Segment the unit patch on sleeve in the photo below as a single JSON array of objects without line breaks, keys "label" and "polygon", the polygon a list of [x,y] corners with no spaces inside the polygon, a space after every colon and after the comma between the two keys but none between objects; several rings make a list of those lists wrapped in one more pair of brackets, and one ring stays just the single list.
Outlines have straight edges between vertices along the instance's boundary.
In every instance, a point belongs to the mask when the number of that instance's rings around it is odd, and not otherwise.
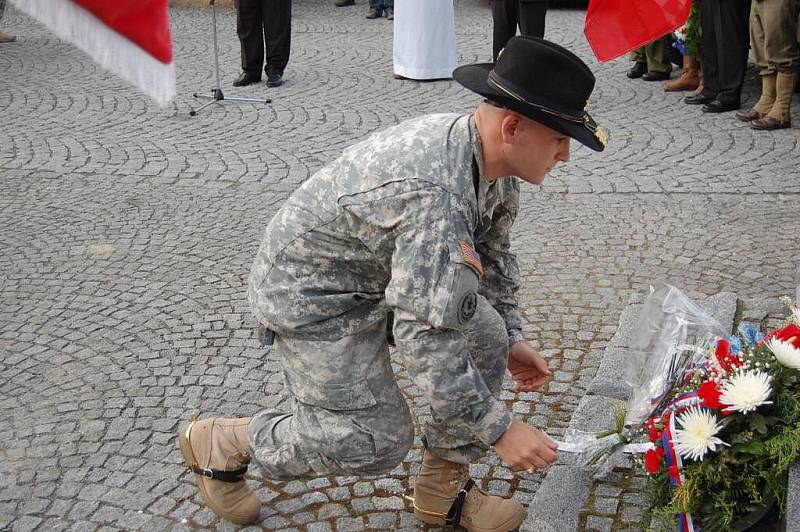
[{"label": "unit patch on sleeve", "polygon": [[461,240],[459,244],[462,254],[465,263],[474,269],[480,276],[484,276],[484,272],[480,257],[471,245],[465,241]]},{"label": "unit patch on sleeve", "polygon": [[460,323],[467,323],[474,315],[477,308],[477,295],[473,292],[472,292],[465,295],[462,299],[460,305],[458,318]]}]

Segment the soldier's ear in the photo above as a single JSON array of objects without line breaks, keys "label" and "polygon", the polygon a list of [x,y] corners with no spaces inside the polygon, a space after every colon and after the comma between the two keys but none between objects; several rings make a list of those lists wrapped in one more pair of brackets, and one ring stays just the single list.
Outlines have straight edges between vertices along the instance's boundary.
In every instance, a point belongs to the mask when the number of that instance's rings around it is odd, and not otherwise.
[{"label": "soldier's ear", "polygon": [[512,144],[519,132],[521,123],[521,118],[514,113],[509,112],[505,114],[500,122],[500,136],[504,144]]}]

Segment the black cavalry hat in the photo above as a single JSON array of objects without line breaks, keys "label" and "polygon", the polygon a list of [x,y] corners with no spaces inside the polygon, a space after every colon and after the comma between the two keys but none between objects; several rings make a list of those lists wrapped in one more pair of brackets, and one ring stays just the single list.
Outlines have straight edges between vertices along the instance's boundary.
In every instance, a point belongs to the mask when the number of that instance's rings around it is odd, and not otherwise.
[{"label": "black cavalry hat", "polygon": [[453,78],[466,88],[483,96],[489,100],[571,137],[595,151],[603,151],[607,142],[607,134],[591,117],[586,111],[587,102],[595,84],[595,77],[585,63],[573,53],[559,45],[537,37],[519,36],[510,39],[495,63],[481,63],[461,66],[454,70]]}]

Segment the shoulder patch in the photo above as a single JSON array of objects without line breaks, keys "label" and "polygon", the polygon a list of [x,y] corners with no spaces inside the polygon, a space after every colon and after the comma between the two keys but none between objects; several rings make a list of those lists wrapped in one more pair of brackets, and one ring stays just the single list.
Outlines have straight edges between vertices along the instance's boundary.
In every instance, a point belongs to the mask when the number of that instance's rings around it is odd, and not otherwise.
[{"label": "shoulder patch", "polygon": [[462,240],[458,242],[465,263],[472,267],[480,276],[484,276],[484,272],[481,260],[479,255],[470,244]]},{"label": "shoulder patch", "polygon": [[467,323],[474,315],[477,308],[477,297],[474,292],[470,292],[463,297],[460,303],[458,318],[460,323]]}]

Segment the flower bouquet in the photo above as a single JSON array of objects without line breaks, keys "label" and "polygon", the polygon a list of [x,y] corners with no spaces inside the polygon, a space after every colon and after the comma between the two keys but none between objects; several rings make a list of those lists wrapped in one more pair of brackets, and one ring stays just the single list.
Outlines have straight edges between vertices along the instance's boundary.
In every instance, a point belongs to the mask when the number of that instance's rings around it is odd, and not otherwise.
[{"label": "flower bouquet", "polygon": [[800,452],[800,307],[791,304],[792,316],[782,327],[765,335],[748,323],[740,324],[736,337],[731,337],[713,317],[672,286],[662,284],[654,288],[643,306],[632,349],[622,377],[631,390],[626,407],[614,410],[615,427],[600,434],[569,432],[559,449],[578,454],[578,463],[607,471],[620,453],[643,454],[643,464],[650,475],[655,515],[671,518],[677,516],[679,530],[728,531],[746,528],[773,506],[780,515],[785,511],[788,469]]},{"label": "flower bouquet", "polygon": [[704,531],[741,530],[752,524],[774,505],[781,516],[785,513],[788,471],[800,451],[800,308],[793,304],[793,316],[784,326],[765,335],[749,324],[740,324],[737,337],[719,338],[708,345],[704,356],[688,365],[655,410],[649,415],[644,424],[653,447],[644,453],[644,466],[652,478],[655,496],[655,512],[662,515],[677,515],[680,530],[694,530],[696,520]]}]

